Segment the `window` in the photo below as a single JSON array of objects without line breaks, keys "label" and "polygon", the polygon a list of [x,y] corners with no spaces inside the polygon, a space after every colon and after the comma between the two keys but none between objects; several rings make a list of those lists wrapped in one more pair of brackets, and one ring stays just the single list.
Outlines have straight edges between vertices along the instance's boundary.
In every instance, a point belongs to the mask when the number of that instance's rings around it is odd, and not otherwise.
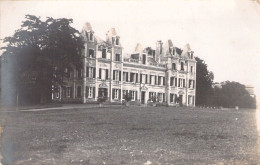
[{"label": "window", "polygon": [[175,94],[172,94],[171,92],[170,97],[170,102],[173,103],[175,102]]},{"label": "window", "polygon": [[116,38],[116,45],[119,45],[119,38]]},{"label": "window", "polygon": [[163,94],[162,93],[158,93],[158,100],[159,102],[163,102]]},{"label": "window", "polygon": [[131,93],[132,101],[135,101],[137,98],[137,91],[130,91]]},{"label": "window", "polygon": [[60,87],[57,87],[57,91],[55,93],[56,98],[60,98]]},{"label": "window", "polygon": [[90,37],[90,41],[93,41],[93,33],[90,32],[89,37],[90,35],[89,39]]},{"label": "window", "polygon": [[94,54],[94,50],[93,49],[89,49],[89,56],[90,58],[94,58],[95,57]]},{"label": "window", "polygon": [[123,90],[123,98],[124,100],[127,92],[127,90]]},{"label": "window", "polygon": [[121,71],[115,70],[113,70],[113,80],[120,81],[121,81]]},{"label": "window", "polygon": [[130,73],[130,82],[136,82],[136,73]]},{"label": "window", "polygon": [[172,69],[175,70],[176,70],[176,63],[172,63]]},{"label": "window", "polygon": [[106,58],[106,49],[102,49],[102,58]]},{"label": "window", "polygon": [[123,80],[124,82],[128,82],[128,72],[123,72]]},{"label": "window", "polygon": [[193,70],[193,66],[190,66],[190,71],[192,74]]},{"label": "window", "polygon": [[147,82],[147,81],[146,78],[147,80],[147,75],[145,74],[140,74],[140,83],[144,83],[143,84]]},{"label": "window", "polygon": [[72,87],[67,87],[66,91],[66,95],[67,97],[71,97],[72,93]]},{"label": "window", "polygon": [[170,80],[170,86],[177,86],[177,78],[175,77],[171,77]]},{"label": "window", "polygon": [[91,87],[87,86],[86,88],[86,92],[87,98],[95,98],[95,87]]},{"label": "window", "polygon": [[144,53],[143,55],[142,58],[143,56],[142,60],[142,64],[146,64],[146,55]]},{"label": "window", "polygon": [[95,78],[96,68],[92,67],[87,67],[86,70],[86,77],[91,78]]},{"label": "window", "polygon": [[156,93],[154,92],[149,92],[149,98],[152,102],[154,98],[155,96],[156,98]]},{"label": "window", "polygon": [[81,94],[81,86],[78,86],[77,89],[77,96],[79,99],[82,95]]},{"label": "window", "polygon": [[82,78],[82,69],[77,69],[77,76],[78,78]]},{"label": "window", "polygon": [[150,75],[150,83],[151,85],[155,85],[156,83],[156,79],[154,75]]},{"label": "window", "polygon": [[121,90],[119,89],[112,89],[112,98],[116,100],[120,100],[121,96]]},{"label": "window", "polygon": [[184,62],[181,62],[181,70],[184,71]]},{"label": "window", "polygon": [[116,54],[116,57],[115,61],[120,61],[120,54]]},{"label": "window", "polygon": [[105,69],[99,68],[99,79],[103,80],[107,80],[108,78],[108,69]]}]

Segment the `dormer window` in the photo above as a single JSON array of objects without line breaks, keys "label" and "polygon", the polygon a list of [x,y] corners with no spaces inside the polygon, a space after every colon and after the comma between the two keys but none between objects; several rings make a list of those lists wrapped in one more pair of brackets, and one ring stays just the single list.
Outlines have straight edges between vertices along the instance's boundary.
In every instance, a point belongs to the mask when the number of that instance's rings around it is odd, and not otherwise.
[{"label": "dormer window", "polygon": [[119,38],[116,38],[116,45],[119,45]]},{"label": "dormer window", "polygon": [[176,70],[176,63],[172,63],[172,69],[175,70]]},{"label": "dormer window", "polygon": [[89,40],[92,41],[93,41],[93,33],[91,31],[89,34]]},{"label": "dormer window", "polygon": [[115,59],[115,61],[120,61],[120,54],[116,54]]},{"label": "dormer window", "polygon": [[94,52],[94,50],[93,49],[89,49],[89,56],[90,58],[94,58],[95,57]]},{"label": "dormer window", "polygon": [[102,58],[106,58],[106,49],[102,49]]},{"label": "dormer window", "polygon": [[181,62],[181,70],[184,71],[184,62]]}]

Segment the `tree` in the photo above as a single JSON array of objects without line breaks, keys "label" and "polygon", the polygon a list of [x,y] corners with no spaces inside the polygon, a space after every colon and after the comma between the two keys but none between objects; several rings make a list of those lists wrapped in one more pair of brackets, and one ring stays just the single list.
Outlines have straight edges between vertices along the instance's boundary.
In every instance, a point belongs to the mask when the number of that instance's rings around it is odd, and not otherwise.
[{"label": "tree", "polygon": [[31,102],[33,97],[35,102],[46,102],[51,101],[51,95],[56,86],[64,86],[64,79],[66,76],[66,68],[82,67],[81,60],[81,52],[83,48],[83,42],[80,36],[80,33],[70,25],[73,21],[72,19],[61,18],[59,19],[47,18],[44,22],[38,17],[31,15],[26,15],[25,20],[22,24],[20,29],[16,30],[13,36],[4,38],[4,43],[8,43],[6,47],[2,47],[4,60],[5,68],[8,72],[5,72],[12,75],[9,81],[13,81],[14,83],[12,88],[16,88],[16,92],[20,95],[27,95],[30,99],[25,101]]},{"label": "tree", "polygon": [[214,95],[213,97],[215,98],[214,103],[214,105],[226,107],[233,108],[236,106],[238,106],[242,108],[255,108],[256,106],[256,102],[255,98],[251,97],[247,90],[246,90],[245,86],[237,82],[233,82],[228,81],[224,82],[223,83],[222,88],[219,89],[215,88],[214,91]]},{"label": "tree", "polygon": [[197,64],[196,73],[196,105],[202,105],[200,106],[206,105],[210,105],[212,101],[212,97],[209,96],[211,96],[213,92],[212,87],[212,83],[214,79],[214,75],[213,72],[209,71],[207,67],[207,65],[204,60],[203,60],[198,57],[196,57]]}]

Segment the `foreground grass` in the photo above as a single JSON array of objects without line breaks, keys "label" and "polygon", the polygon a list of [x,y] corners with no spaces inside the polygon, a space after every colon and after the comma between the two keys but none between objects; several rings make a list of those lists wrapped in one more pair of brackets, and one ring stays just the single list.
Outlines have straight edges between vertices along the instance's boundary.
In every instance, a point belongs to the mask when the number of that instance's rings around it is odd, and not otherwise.
[{"label": "foreground grass", "polygon": [[124,107],[112,108],[75,109],[60,111],[16,112],[6,114],[6,120],[4,124],[3,137],[3,151],[4,161],[16,164],[122,164],[192,164],[256,164],[260,163],[258,157],[260,157],[259,148],[258,133],[256,127],[255,110],[217,110],[162,107],[131,107],[127,108]]}]

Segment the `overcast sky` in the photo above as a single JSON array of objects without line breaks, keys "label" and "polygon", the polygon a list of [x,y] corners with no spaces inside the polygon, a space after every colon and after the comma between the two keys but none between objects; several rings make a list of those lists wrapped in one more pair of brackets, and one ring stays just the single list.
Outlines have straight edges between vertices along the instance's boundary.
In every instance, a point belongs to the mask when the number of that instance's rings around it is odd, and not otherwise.
[{"label": "overcast sky", "polygon": [[44,17],[62,18],[60,17],[71,18],[74,20],[73,26],[80,31],[85,22],[90,22],[96,35],[105,39],[105,34],[111,27],[115,27],[118,33],[121,38],[121,42],[124,48],[124,52],[132,53],[137,43],[141,43],[143,47],[150,46],[155,47],[156,40],[161,40],[164,42],[168,39],[172,39],[175,46],[182,48],[188,42],[195,53],[195,55],[205,60],[209,68],[214,73],[216,82],[228,80],[256,86],[259,81],[260,73],[260,4],[252,0],[214,0],[208,1],[204,0],[168,1],[75,1],[0,1],[1,6],[0,33],[1,38],[12,35],[16,29],[18,29],[24,19],[25,14],[29,14]]}]

